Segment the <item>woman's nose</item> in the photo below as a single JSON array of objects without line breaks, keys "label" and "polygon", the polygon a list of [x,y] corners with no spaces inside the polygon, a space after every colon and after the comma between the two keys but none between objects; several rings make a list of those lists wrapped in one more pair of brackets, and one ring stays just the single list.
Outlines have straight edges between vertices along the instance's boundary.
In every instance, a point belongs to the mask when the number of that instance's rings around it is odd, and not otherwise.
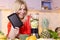
[{"label": "woman's nose", "polygon": [[23,10],[20,11],[23,13],[25,13],[25,11]]}]

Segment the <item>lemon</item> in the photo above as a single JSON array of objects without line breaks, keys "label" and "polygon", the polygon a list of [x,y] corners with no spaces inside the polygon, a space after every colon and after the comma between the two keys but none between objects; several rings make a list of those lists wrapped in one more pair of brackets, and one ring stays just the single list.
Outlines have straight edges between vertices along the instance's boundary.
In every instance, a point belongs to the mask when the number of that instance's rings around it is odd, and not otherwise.
[{"label": "lemon", "polygon": [[0,38],[6,38],[6,36],[5,35],[1,35],[0,33]]},{"label": "lemon", "polygon": [[37,40],[36,36],[30,36],[25,39],[27,40]]},{"label": "lemon", "polygon": [[6,40],[7,39],[5,35],[0,34],[0,40]]},{"label": "lemon", "polygon": [[29,40],[29,37],[27,37],[26,40]]}]

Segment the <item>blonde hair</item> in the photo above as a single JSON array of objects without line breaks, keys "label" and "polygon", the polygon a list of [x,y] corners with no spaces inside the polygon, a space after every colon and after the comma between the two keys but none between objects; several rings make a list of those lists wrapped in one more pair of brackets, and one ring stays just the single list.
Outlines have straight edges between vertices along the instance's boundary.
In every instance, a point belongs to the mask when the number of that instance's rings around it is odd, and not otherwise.
[{"label": "blonde hair", "polygon": [[26,11],[26,13],[28,9],[26,4],[25,1],[21,0],[16,0],[13,6],[13,9],[15,12],[19,10],[22,4],[25,5]]}]

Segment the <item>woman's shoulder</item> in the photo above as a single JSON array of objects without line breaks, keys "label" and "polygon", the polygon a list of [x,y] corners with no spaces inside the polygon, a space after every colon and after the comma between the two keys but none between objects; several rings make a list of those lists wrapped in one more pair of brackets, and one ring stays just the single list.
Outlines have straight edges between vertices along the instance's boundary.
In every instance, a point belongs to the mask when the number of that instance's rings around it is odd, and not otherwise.
[{"label": "woman's shoulder", "polygon": [[31,15],[26,15],[26,18],[31,18]]},{"label": "woman's shoulder", "polygon": [[26,19],[26,20],[31,18],[31,16],[30,15],[26,15],[24,19]]},{"label": "woman's shoulder", "polygon": [[8,22],[7,26],[11,26],[11,22]]},{"label": "woman's shoulder", "polygon": [[30,15],[26,15],[23,20],[23,22],[26,22],[30,19]]},{"label": "woman's shoulder", "polygon": [[9,24],[11,24],[10,20],[8,23]]}]

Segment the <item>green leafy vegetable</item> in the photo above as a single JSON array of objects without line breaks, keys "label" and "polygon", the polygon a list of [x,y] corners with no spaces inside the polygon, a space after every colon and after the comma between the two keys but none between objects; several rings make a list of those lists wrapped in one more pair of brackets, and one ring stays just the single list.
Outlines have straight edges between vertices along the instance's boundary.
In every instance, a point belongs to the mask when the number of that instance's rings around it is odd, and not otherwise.
[{"label": "green leafy vegetable", "polygon": [[50,32],[50,37],[56,39],[58,38],[58,36],[57,32],[53,31],[48,29],[49,34]]}]

